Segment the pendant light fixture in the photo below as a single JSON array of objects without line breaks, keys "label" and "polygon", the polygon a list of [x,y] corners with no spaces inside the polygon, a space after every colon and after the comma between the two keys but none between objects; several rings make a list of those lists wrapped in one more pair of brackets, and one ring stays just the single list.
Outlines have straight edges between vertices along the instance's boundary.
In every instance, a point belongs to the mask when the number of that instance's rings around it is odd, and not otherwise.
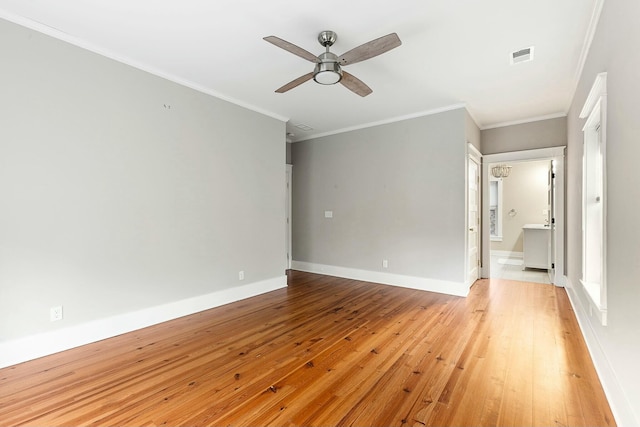
[{"label": "pendant light fixture", "polygon": [[499,165],[493,166],[491,169],[491,173],[493,177],[498,178],[505,178],[509,176],[512,166],[504,165],[505,164],[501,164]]}]

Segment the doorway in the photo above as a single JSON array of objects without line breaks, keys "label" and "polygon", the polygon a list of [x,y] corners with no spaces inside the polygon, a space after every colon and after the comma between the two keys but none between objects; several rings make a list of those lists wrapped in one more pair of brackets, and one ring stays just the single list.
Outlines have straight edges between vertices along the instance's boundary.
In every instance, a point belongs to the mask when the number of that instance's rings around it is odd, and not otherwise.
[{"label": "doorway", "polygon": [[496,278],[550,284],[552,279],[555,260],[552,248],[552,240],[554,212],[553,196],[550,190],[553,186],[552,160],[533,160],[527,161],[489,164],[490,196],[489,208],[490,224],[491,278]]},{"label": "doorway", "polygon": [[[483,193],[482,262],[482,277],[501,277],[514,280],[537,281],[564,286],[564,147],[551,148],[487,155],[483,157],[483,185],[491,190]],[[516,179],[527,179],[527,173],[530,179],[536,179],[536,195],[531,194],[529,190],[521,191],[519,205],[514,201],[510,201],[504,187],[510,182],[512,191]],[[491,167],[497,164],[506,164],[512,166],[512,175],[501,179],[502,198],[497,198],[498,186],[491,173]],[[536,273],[542,275],[540,280],[532,280]],[[501,208],[496,208],[496,199],[502,203]],[[529,213],[526,206],[536,206]]]}]

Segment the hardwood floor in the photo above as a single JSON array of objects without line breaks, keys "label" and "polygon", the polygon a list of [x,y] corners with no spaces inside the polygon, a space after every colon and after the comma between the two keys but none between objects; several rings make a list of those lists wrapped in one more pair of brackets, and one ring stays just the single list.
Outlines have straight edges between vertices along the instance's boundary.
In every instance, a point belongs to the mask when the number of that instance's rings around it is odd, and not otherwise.
[{"label": "hardwood floor", "polygon": [[78,426],[83,425],[151,426],[166,425],[329,426],[338,425],[377,426],[515,425],[609,426],[615,423],[564,290],[550,285],[499,280],[479,280],[465,298],[292,271],[287,288],[124,335],[0,370],[0,425]]}]

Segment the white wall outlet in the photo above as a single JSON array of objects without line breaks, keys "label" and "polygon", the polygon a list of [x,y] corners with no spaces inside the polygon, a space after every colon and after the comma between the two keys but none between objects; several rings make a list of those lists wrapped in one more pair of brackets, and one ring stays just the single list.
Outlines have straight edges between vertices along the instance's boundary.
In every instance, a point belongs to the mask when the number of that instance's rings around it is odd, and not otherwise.
[{"label": "white wall outlet", "polygon": [[325,218],[333,218],[333,211],[325,211],[324,214]]},{"label": "white wall outlet", "polygon": [[240,281],[244,280],[244,271],[239,271],[238,276],[238,277]]},{"label": "white wall outlet", "polygon": [[51,322],[58,321],[63,319],[63,307],[61,306],[50,307],[50,320]]},{"label": "white wall outlet", "polygon": [[388,260],[384,259],[382,262],[382,267],[384,268],[388,268]]}]

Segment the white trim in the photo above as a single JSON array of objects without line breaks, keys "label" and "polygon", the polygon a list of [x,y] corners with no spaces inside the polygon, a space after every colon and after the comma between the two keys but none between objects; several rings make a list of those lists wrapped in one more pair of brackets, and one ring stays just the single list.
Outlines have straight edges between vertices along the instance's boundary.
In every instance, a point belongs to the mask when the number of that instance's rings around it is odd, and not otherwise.
[{"label": "white trim", "polygon": [[527,150],[486,155],[483,158],[485,164],[514,161],[546,160],[547,159],[551,160],[556,157],[564,157],[564,153],[566,146],[558,146],[556,147]]},{"label": "white trim", "polygon": [[[586,32],[575,75],[575,84],[576,88],[582,74],[591,46],[599,21],[605,0],[595,0],[591,18]],[[575,86],[573,92],[575,95]]]},{"label": "white trim", "polygon": [[0,368],[5,367],[98,341],[212,308],[268,292],[287,287],[287,276],[280,276],[274,278],[221,290],[204,295],[168,303],[106,318],[98,319],[78,325],[8,341],[0,342]]},{"label": "white trim", "polygon": [[472,144],[468,142],[467,144],[468,154],[471,156],[475,157],[476,162],[481,165],[481,160],[483,156],[483,154]]},{"label": "white trim", "polygon": [[590,303],[589,310],[589,314],[593,315],[594,313],[598,319],[601,325],[606,326],[607,324],[607,309],[596,302],[596,298],[591,294],[594,292],[600,292],[600,284],[594,283],[588,283],[581,279],[579,281],[582,286],[584,294],[587,295],[587,299]]},{"label": "white trim", "polygon": [[[497,235],[490,235],[490,241],[503,241],[503,212],[502,214],[503,206],[503,178],[496,178],[491,175],[489,177],[489,185],[488,189],[489,195],[489,220],[491,220],[491,207],[492,207],[491,203],[492,183],[496,181],[496,195],[497,199],[495,207],[496,215],[496,231]],[[491,234],[491,225],[489,221],[489,231]]]},{"label": "white trim", "polygon": [[293,260],[292,264],[292,268],[296,270],[351,279],[402,287],[465,297],[469,294],[469,287],[462,282],[456,282],[427,278],[364,270],[305,262]]},{"label": "white trim", "polygon": [[330,131],[314,134],[310,134],[295,140],[294,143],[324,137],[372,127],[408,120],[455,110],[465,108],[465,103],[460,103],[425,111],[413,113],[405,115],[368,123],[353,126]]},{"label": "white trim", "polygon": [[11,22],[66,42],[81,48],[149,73],[180,85],[214,97],[255,112],[265,115],[283,122],[287,122],[289,118],[279,114],[245,102],[191,81],[160,70],[154,67],[135,60],[112,51],[98,46],[85,40],[39,22],[0,9],[0,17]]},{"label": "white trim", "polygon": [[633,407],[618,380],[611,363],[607,357],[588,318],[589,314],[585,309],[575,287],[568,277],[564,276],[565,288],[592,360],[615,419],[616,424],[620,426],[639,426],[640,422],[634,414]]},{"label": "white trim", "polygon": [[597,75],[595,79],[594,83],[586,99],[582,109],[580,113],[579,118],[585,118],[589,117],[594,109],[601,99],[602,97],[606,96],[607,92],[606,88],[607,80],[607,72],[602,72]]},{"label": "white trim", "polygon": [[[606,168],[607,162],[607,123],[606,118],[607,106],[607,72],[602,72],[597,75],[579,116],[582,119],[587,119],[583,128],[582,206],[582,275],[580,282],[590,304],[590,314],[595,310],[601,325],[606,326],[607,322],[607,202],[607,172]],[[600,259],[601,263],[600,267],[601,283],[588,282],[587,273],[587,266],[591,264],[586,259],[593,242],[587,238],[587,228],[594,223],[592,217],[588,216],[587,201],[588,195],[587,178],[595,175],[602,180],[602,192],[599,196],[602,201],[602,217],[599,222],[599,239],[595,244],[601,247]],[[587,170],[588,160],[593,153],[589,146],[593,141],[597,144],[601,157],[601,170],[599,174],[594,170]]]},{"label": "white trim", "polygon": [[566,112],[560,112],[556,113],[534,117],[518,120],[511,121],[492,124],[485,126],[480,127],[481,130],[485,130],[503,127],[540,121],[564,117],[568,117]]},{"label": "white trim", "polygon": [[491,256],[496,256],[506,258],[512,258],[523,259],[523,252],[508,251],[494,250],[490,250]]}]

